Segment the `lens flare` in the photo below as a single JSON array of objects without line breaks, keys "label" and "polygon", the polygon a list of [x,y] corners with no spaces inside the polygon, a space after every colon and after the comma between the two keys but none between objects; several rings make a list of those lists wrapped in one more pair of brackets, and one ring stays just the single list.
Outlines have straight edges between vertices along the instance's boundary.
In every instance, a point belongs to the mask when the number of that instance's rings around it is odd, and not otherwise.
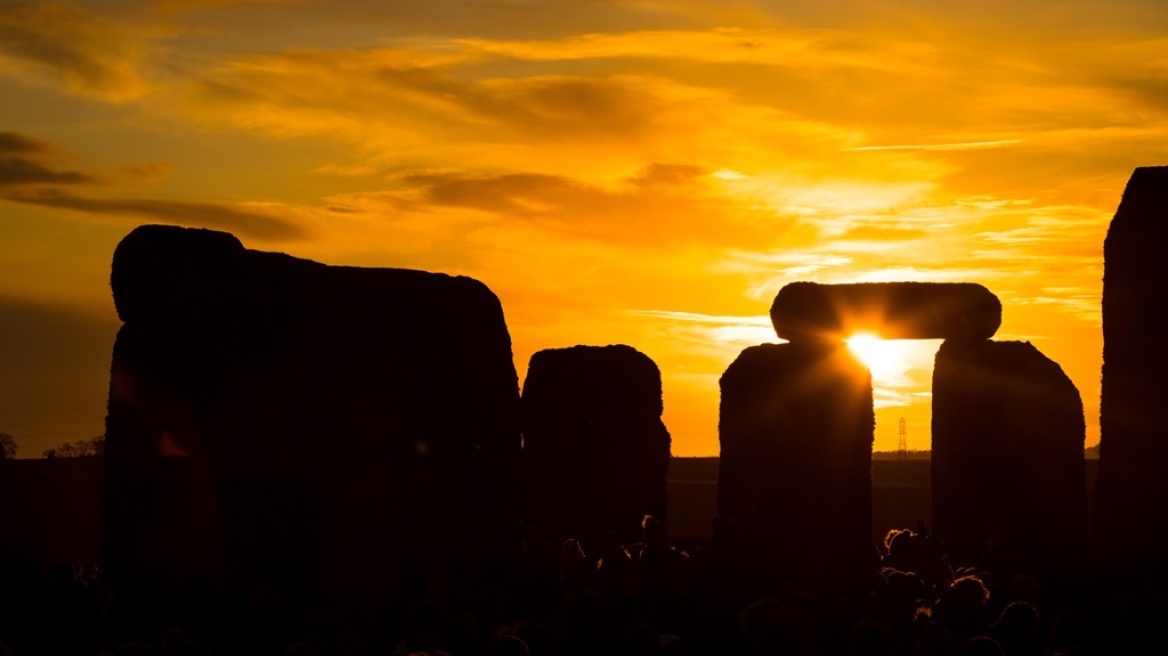
[{"label": "lens flare", "polygon": [[848,348],[868,367],[872,374],[874,381],[886,381],[903,372],[907,365],[904,361],[901,345],[891,341],[883,340],[871,333],[858,333],[847,339]]}]

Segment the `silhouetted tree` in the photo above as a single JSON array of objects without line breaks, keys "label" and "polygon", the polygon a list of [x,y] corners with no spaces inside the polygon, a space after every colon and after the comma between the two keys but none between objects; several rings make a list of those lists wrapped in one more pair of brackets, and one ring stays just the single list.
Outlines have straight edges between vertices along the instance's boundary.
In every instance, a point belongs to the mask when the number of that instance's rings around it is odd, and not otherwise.
[{"label": "silhouetted tree", "polygon": [[14,458],[18,450],[18,445],[13,436],[5,433],[0,433],[0,460],[9,459]]},{"label": "silhouetted tree", "polygon": [[96,457],[104,455],[105,435],[100,435],[70,443],[66,442],[59,445],[55,448],[47,449],[41,453],[46,458],[66,458],[89,457]]},{"label": "silhouetted tree", "polygon": [[88,455],[95,456],[100,456],[104,455],[105,439],[105,434],[92,437],[85,441],[88,446],[89,451]]}]

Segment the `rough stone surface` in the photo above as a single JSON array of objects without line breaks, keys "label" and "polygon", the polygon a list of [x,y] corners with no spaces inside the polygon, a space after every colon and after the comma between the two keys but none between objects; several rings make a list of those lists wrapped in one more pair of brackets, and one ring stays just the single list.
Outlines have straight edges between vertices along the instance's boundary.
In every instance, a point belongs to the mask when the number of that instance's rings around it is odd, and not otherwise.
[{"label": "rough stone surface", "polygon": [[1165,338],[1164,321],[1168,314],[1168,167],[1137,168],[1129,181],[1106,237],[1102,305],[1104,342],[1102,380],[1100,466],[1093,508],[1093,544],[1101,569],[1118,573],[1154,570],[1168,575],[1168,448],[1168,342]]},{"label": "rough stone surface", "polygon": [[522,404],[524,446],[523,459],[527,488],[525,496],[528,521],[543,530],[549,538],[598,538],[612,530],[631,538],[639,535],[641,518],[648,513],[664,520],[667,508],[666,476],[670,457],[670,436],[662,421],[662,387],[659,369],[649,357],[626,344],[542,350],[532,355],[523,389]]},{"label": "rough stone surface", "polygon": [[823,548],[851,551],[872,547],[871,451],[875,424],[871,380],[867,369],[843,346],[822,341],[783,344],[767,344],[746,348],[722,375],[719,432],[721,446],[718,481],[718,513],[739,521],[744,537],[769,549]]},{"label": "rough stone surface", "polygon": [[420,576],[437,595],[453,567],[471,567],[484,552],[464,547],[487,542],[494,531],[519,522],[514,487],[520,447],[517,378],[501,307],[493,293],[476,280],[417,271],[327,266],[285,255],[246,250],[229,233],[146,225],[127,235],[115,253],[111,280],[117,309],[124,322],[114,348],[107,422],[104,547],[107,572],[128,583],[154,576],[203,578],[236,590],[263,583],[289,594],[322,595],[330,601],[366,608],[388,602],[402,575]]},{"label": "rough stone surface", "polygon": [[1059,578],[1083,573],[1087,560],[1087,501],[1084,452],[1085,427],[1083,406],[1077,389],[1060,367],[1028,342],[997,342],[982,340],[945,340],[936,355],[933,382],[932,455],[934,533],[950,543],[950,553],[961,563],[977,562],[991,539],[1005,529],[1014,535],[1025,571]]},{"label": "rough stone surface", "polygon": [[778,336],[792,341],[808,338],[825,338],[844,339],[857,332],[870,332],[886,339],[975,338],[989,339],[1001,324],[1001,305],[996,296],[984,287],[974,283],[891,282],[827,285],[809,282],[796,282],[784,286],[775,297],[770,314]]}]

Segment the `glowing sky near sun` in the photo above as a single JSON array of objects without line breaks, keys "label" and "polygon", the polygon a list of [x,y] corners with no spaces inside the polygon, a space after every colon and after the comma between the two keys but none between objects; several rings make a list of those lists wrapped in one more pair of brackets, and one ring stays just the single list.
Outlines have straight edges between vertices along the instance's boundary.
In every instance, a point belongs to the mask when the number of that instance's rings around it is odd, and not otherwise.
[{"label": "glowing sky near sun", "polygon": [[[112,248],[135,224],[159,222],[232,230],[249,246],[339,264],[419,268],[473,276],[487,283],[503,301],[521,381],[533,351],[576,344],[629,343],[654,358],[664,373],[666,419],[677,455],[717,454],[717,378],[743,347],[776,339],[766,314],[776,291],[788,281],[972,281],[998,294],[1005,308],[999,339],[1028,339],[1065,369],[1083,394],[1090,444],[1098,441],[1102,241],[1127,177],[1136,166],[1168,163],[1168,5],[1161,0],[990,0],[974,3],[844,1],[832,3],[530,0],[424,3],[191,0],[26,3],[0,0],[0,430],[17,436],[22,456],[100,432],[115,319],[106,281]],[[927,447],[930,365],[936,342],[902,343],[887,370],[877,374],[877,449],[896,448],[896,419],[907,419],[910,448]]]}]

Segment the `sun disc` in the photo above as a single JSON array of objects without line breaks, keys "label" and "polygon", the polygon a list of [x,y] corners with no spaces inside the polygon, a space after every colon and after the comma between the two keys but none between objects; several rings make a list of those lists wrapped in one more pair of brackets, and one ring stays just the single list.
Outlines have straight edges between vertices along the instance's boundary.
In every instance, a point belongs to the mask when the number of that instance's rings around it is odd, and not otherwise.
[{"label": "sun disc", "polygon": [[874,376],[879,378],[897,366],[898,353],[888,342],[871,333],[857,333],[846,340],[849,349],[867,366]]}]

